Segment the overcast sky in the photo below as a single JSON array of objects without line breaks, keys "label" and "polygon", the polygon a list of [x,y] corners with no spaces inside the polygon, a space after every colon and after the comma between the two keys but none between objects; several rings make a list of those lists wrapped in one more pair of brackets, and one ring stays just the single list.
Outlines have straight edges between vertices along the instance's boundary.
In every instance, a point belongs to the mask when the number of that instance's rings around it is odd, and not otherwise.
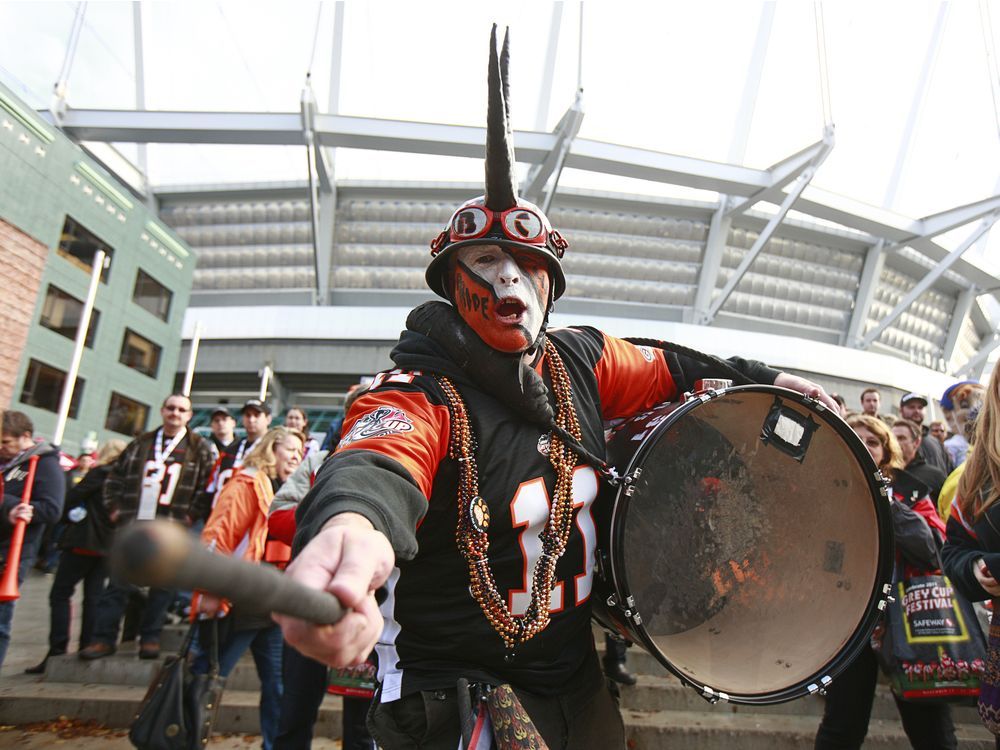
[{"label": "overcast sky", "polygon": [[[592,2],[583,11],[582,76],[586,116],[579,137],[727,162],[763,4],[758,2]],[[339,112],[344,114],[482,126],[485,115],[485,69],[489,25],[494,21],[512,26],[512,109],[515,129],[535,130],[542,111],[545,129],[551,129],[573,100],[578,79],[580,3],[565,2],[551,98],[540,104],[541,75],[552,16],[552,4],[528,0],[489,4],[473,2],[366,2],[347,0]],[[333,3],[143,2],[147,109],[296,111],[306,72],[311,69],[320,109],[326,109],[334,18]],[[829,75],[827,82],[837,144],[812,184],[875,205],[883,205],[941,6],[938,2],[836,1],[823,5]],[[987,50],[997,45],[1000,10],[972,0],[948,3],[943,30],[892,209],[915,218],[994,195],[1000,182],[1000,128],[993,88],[997,67]],[[762,169],[820,139],[824,123],[814,3],[788,0],[777,4],[743,164]],[[76,2],[0,2],[0,78],[36,106],[44,106],[62,65]],[[69,82],[69,104],[76,107],[131,108],[136,104],[131,2],[91,2]],[[305,178],[302,148],[152,146],[149,173],[154,185]],[[482,161],[339,150],[336,171],[339,179],[415,179],[482,180]],[[676,188],[567,170],[563,185],[652,194],[678,194]],[[1000,270],[1000,229],[990,234],[987,266]],[[947,237],[953,244],[972,231],[970,226]]]}]

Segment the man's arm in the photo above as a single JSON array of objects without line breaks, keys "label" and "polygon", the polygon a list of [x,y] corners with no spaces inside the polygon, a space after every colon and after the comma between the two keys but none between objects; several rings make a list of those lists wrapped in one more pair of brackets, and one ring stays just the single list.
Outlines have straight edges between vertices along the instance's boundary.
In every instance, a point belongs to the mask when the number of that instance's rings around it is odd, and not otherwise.
[{"label": "man's arm", "polygon": [[102,491],[103,504],[112,522],[116,522],[121,509],[121,498],[125,490],[125,483],[128,467],[136,450],[137,443],[133,440],[126,448],[111,467],[103,486]]},{"label": "man's arm", "polygon": [[33,517],[30,523],[53,524],[60,520],[62,513],[66,488],[66,482],[58,460],[58,455],[54,453],[41,457],[38,462],[31,492],[31,504],[34,509]]},{"label": "man's arm", "polygon": [[350,610],[337,625],[317,625],[274,613],[274,618],[282,628],[284,638],[302,654],[321,662],[338,668],[362,663],[374,647],[382,628],[383,619],[375,597],[375,591],[385,583],[393,569],[396,560],[386,535],[374,529],[367,517],[347,512],[329,518],[286,570],[285,574],[310,587],[331,592]]},{"label": "man's arm", "polygon": [[971,601],[982,601],[996,595],[984,588],[984,580],[976,574],[982,560],[987,559],[987,571],[991,568],[1000,571],[1000,553],[985,553],[979,543],[962,523],[953,509],[947,523],[947,538],[941,551],[942,569],[959,593]]},{"label": "man's arm", "polygon": [[828,408],[839,414],[836,404],[818,384],[800,377],[776,370],[759,361],[737,357],[725,360],[709,355],[705,355],[665,342],[648,339],[620,339],[586,327],[578,329],[599,351],[594,369],[600,391],[603,416],[607,419],[633,414],[663,402],[678,400],[683,393],[693,389],[699,379],[728,379],[740,384],[751,382],[788,388],[819,400]]},{"label": "man's arm", "polygon": [[381,533],[390,543],[395,554],[403,559],[412,559],[417,550],[415,530],[427,509],[428,500],[406,468],[393,458],[371,450],[347,450],[330,457],[321,467],[313,486],[299,506],[295,515],[297,528],[293,548],[293,556],[322,530],[330,519],[341,513],[353,513],[365,518],[371,527]]}]

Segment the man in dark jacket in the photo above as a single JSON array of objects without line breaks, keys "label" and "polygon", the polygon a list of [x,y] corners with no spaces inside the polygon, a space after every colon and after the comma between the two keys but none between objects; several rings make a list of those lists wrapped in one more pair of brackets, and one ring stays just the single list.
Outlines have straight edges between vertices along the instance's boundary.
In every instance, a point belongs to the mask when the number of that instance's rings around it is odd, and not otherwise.
[{"label": "man in dark jacket", "polygon": [[[186,428],[192,414],[190,398],[182,394],[173,394],[165,400],[161,409],[162,426],[135,439],[125,450],[114,465],[104,485],[104,502],[112,521],[120,528],[136,521],[164,518],[189,524],[208,516],[212,498],[205,489],[214,461],[209,442]],[[120,623],[132,588],[112,580],[99,601],[93,643],[79,652],[80,658],[91,661],[115,653]],[[159,638],[174,591],[151,588],[140,626],[139,658],[152,659],[159,657]]]},{"label": "man in dark jacket", "polygon": [[936,504],[942,486],[946,478],[946,474],[937,467],[926,460],[920,450],[921,446],[926,442],[937,442],[932,439],[923,441],[920,428],[916,423],[906,419],[898,419],[892,427],[892,431],[898,442],[904,459],[906,463],[905,470],[927,486],[932,501]]},{"label": "man in dark jacket", "polygon": [[[0,567],[5,566],[15,523],[22,518],[27,523],[18,568],[18,586],[22,584],[27,572],[34,561],[45,525],[57,523],[62,513],[66,484],[59,462],[59,450],[47,443],[35,441],[33,422],[24,414],[17,411],[6,411],[2,420],[2,442],[0,446],[0,458],[3,462],[4,493],[0,515]],[[9,643],[11,626],[16,600],[0,603],[0,665],[2,665]],[[21,504],[21,498],[28,489],[27,480],[32,462],[37,457],[29,504]]]},{"label": "man in dark jacket", "polygon": [[[494,40],[491,50],[486,195],[463,204],[432,244],[432,258],[425,277],[430,288],[449,302],[429,302],[414,310],[391,356],[397,368],[379,375],[348,412],[339,446],[321,467],[313,488],[297,510],[296,557],[286,574],[307,585],[335,593],[351,610],[338,625],[320,627],[278,615],[287,641],[302,654],[336,667],[360,663],[378,640],[380,689],[368,726],[382,748],[455,748],[460,735],[458,678],[489,685],[510,684],[550,748],[625,748],[624,724],[599,668],[590,624],[595,534],[592,511],[598,488],[598,473],[586,460],[604,455],[604,422],[677,398],[700,377],[721,377],[722,364],[703,365],[662,345],[638,345],[586,327],[545,330],[552,304],[567,288],[561,261],[568,245],[536,206],[516,196],[506,100],[506,43],[499,63]],[[736,357],[729,363],[748,379],[792,388],[837,407],[815,383]],[[386,596],[378,603],[374,593],[384,585]]]},{"label": "man in dark jacket", "polygon": [[937,468],[946,476],[955,468],[942,444],[936,440],[926,440],[930,428],[924,424],[928,400],[922,395],[915,393],[907,393],[901,398],[900,411],[902,418],[915,423],[920,430],[920,438],[919,453],[925,462]]}]

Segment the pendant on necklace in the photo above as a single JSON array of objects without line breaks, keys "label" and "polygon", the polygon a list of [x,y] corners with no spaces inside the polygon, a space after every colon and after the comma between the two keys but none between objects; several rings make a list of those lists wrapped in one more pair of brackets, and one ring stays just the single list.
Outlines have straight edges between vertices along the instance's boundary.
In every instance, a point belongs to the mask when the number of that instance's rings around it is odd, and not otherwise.
[{"label": "pendant on necklace", "polygon": [[488,505],[482,497],[477,495],[470,501],[469,508],[469,517],[472,525],[478,533],[484,533],[489,529],[490,517]]}]

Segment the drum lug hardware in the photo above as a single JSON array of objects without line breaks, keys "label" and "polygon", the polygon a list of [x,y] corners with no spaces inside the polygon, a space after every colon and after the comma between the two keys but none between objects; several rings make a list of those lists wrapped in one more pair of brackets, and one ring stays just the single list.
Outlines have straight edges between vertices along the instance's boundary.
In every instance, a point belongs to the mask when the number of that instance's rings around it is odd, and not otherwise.
[{"label": "drum lug hardware", "polygon": [[720,691],[716,691],[707,686],[702,686],[702,697],[711,704],[715,704],[721,701],[726,702],[730,701],[730,696],[726,693]]},{"label": "drum lug hardware", "polygon": [[630,595],[626,597],[622,610],[622,614],[636,625],[642,625],[642,620],[641,616],[635,608],[635,601],[633,596]]},{"label": "drum lug hardware", "polygon": [[642,467],[637,467],[634,471],[626,475],[622,478],[622,482],[625,486],[625,495],[628,497],[632,497],[636,490],[636,486],[635,482],[642,474]]},{"label": "drum lug hardware", "polygon": [[807,687],[807,691],[811,694],[817,694],[825,697],[827,693],[827,689],[833,680],[828,676],[823,676],[820,680],[821,685],[811,684]]},{"label": "drum lug hardware", "polygon": [[812,406],[817,412],[821,413],[828,410],[828,408],[822,401],[815,397],[805,396],[804,400]]}]

